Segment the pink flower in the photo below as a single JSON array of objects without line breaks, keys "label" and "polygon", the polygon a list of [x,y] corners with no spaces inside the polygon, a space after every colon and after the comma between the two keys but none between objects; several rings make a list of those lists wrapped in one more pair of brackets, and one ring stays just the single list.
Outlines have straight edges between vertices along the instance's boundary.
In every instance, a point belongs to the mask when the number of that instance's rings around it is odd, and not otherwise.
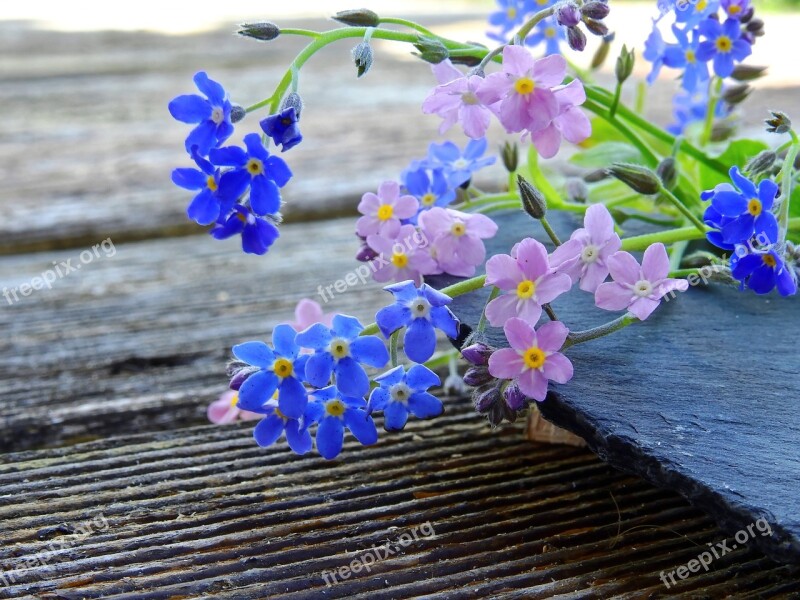
[{"label": "pink flower", "polygon": [[449,209],[435,207],[419,215],[419,222],[423,231],[431,242],[439,265],[444,272],[455,276],[470,277],[475,274],[476,266],[484,262],[486,254],[483,239],[489,239],[496,234],[498,227],[489,217],[481,214],[469,214]]},{"label": "pink flower", "polygon": [[216,400],[209,405],[207,411],[207,416],[210,422],[217,424],[230,424],[238,419],[245,420],[250,420],[261,419],[263,415],[239,409],[236,405],[238,401],[238,392],[230,390],[224,393]]},{"label": "pink flower", "polygon": [[445,59],[444,61],[431,65],[431,69],[439,85],[448,83],[456,79],[463,77],[463,73],[458,68],[454,66],[450,59]]},{"label": "pink flower", "polygon": [[561,84],[566,74],[566,61],[561,55],[552,55],[541,59],[535,60],[526,48],[515,45],[508,45],[503,52],[503,71],[486,76],[476,95],[484,105],[491,105],[499,101],[498,114],[501,122],[508,132],[530,131],[532,133],[546,129],[555,117],[560,114],[559,102],[552,88]]},{"label": "pink flower", "polygon": [[532,325],[521,319],[513,318],[507,321],[504,327],[504,332],[511,347],[495,351],[489,359],[489,373],[498,379],[512,379],[525,395],[538,401],[545,401],[548,389],[548,379],[563,384],[573,377],[573,366],[567,357],[559,352],[568,335],[568,329],[559,321],[547,322],[536,331]]},{"label": "pink flower", "polygon": [[374,260],[374,264],[379,267],[373,275],[374,279],[379,282],[413,280],[418,287],[422,282],[422,276],[441,272],[436,262],[428,252],[429,240],[412,225],[403,225],[394,236],[371,235],[367,237],[367,244],[378,253],[378,257]]},{"label": "pink flower", "polygon": [[423,112],[427,114],[438,114],[443,120],[439,130],[442,135],[457,122],[461,124],[465,135],[473,139],[479,139],[484,137],[491,120],[492,110],[478,98],[477,91],[484,82],[483,78],[476,75],[464,76],[436,87],[432,93],[426,98],[422,105]]},{"label": "pink flower", "polygon": [[592,131],[591,124],[588,118],[577,106],[585,102],[586,97],[583,85],[579,80],[575,79],[567,85],[554,88],[553,92],[558,102],[558,114],[553,119],[548,126],[541,130],[532,132],[532,141],[540,155],[544,158],[551,158],[556,155],[560,147],[562,136],[572,143],[580,143],[589,137]]},{"label": "pink flower", "polygon": [[373,234],[377,234],[389,236],[395,235],[400,228],[401,224],[400,220],[409,218],[415,215],[420,207],[417,199],[409,195],[401,196],[399,184],[393,181],[385,181],[379,188],[377,195],[370,192],[364,194],[357,208],[364,216],[358,219],[356,226],[356,230],[359,236],[366,237]]},{"label": "pink flower", "polygon": [[292,328],[299,332],[304,330],[314,324],[321,323],[331,328],[332,323],[333,313],[324,313],[320,304],[313,300],[304,298],[300,300],[295,309],[295,322],[291,323]]},{"label": "pink flower", "polygon": [[645,251],[641,267],[634,257],[628,252],[618,252],[608,258],[607,262],[613,282],[604,283],[597,288],[595,298],[598,307],[608,310],[622,310],[626,309],[643,322],[658,307],[663,296],[675,290],[684,291],[688,290],[688,280],[667,278],[670,268],[668,255],[664,244],[658,243],[650,246]]},{"label": "pink flower", "polygon": [[486,315],[491,325],[497,327],[502,326],[511,318],[519,317],[532,324],[538,321],[542,312],[542,304],[548,303],[571,288],[571,281],[568,275],[561,273],[553,273],[549,265],[547,251],[541,243],[531,238],[526,238],[512,248],[511,255],[502,254],[491,257],[486,264],[486,285],[493,285],[506,292],[489,302],[486,308]]},{"label": "pink flower", "polygon": [[587,210],[584,217],[584,228],[575,230],[572,234],[570,240],[555,249],[550,258],[550,263],[556,272],[566,273],[575,284],[580,278],[580,289],[594,293],[600,284],[604,282],[609,273],[607,262],[608,258],[620,249],[621,243],[619,236],[614,232],[614,222],[607,208],[601,204],[593,204]]}]

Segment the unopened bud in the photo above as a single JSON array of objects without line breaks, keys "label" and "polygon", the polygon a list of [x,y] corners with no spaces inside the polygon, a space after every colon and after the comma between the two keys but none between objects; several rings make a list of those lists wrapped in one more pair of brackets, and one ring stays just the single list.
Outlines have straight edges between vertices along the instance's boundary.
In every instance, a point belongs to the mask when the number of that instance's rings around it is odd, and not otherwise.
[{"label": "unopened bud", "polygon": [[741,103],[749,96],[753,89],[746,83],[741,84],[733,85],[729,87],[723,92],[722,97],[723,101],[730,105],[735,105]]},{"label": "unopened bud", "polygon": [[750,6],[745,12],[740,15],[739,20],[742,23],[746,23],[750,22],[753,18],[755,13],[754,7]]},{"label": "unopened bud", "polygon": [[583,51],[586,46],[587,40],[585,35],[579,27],[567,27],[567,38],[568,44],[574,51]]},{"label": "unopened bud", "polygon": [[734,69],[731,76],[734,79],[738,81],[751,81],[759,78],[765,75],[768,67],[755,66],[742,64],[738,64]]},{"label": "unopened bud", "polygon": [[489,384],[481,388],[477,388],[473,394],[473,404],[477,412],[481,414],[484,414],[490,410],[494,404],[501,400],[501,392],[495,384]]},{"label": "unopened bud", "polygon": [[573,177],[567,180],[566,185],[566,193],[568,200],[578,203],[585,203],[588,197],[588,189],[585,183],[582,179]]},{"label": "unopened bud", "polygon": [[661,183],[657,175],[650,169],[641,165],[621,163],[614,163],[607,169],[607,173],[623,182],[636,192],[646,195],[653,195],[659,193],[661,187]]},{"label": "unopened bud", "polygon": [[237,33],[242,36],[262,41],[270,41],[276,38],[280,35],[280,29],[273,23],[264,21],[266,22],[250,23],[241,24]]},{"label": "unopened bud", "polygon": [[583,176],[583,180],[588,183],[594,183],[602,181],[608,178],[608,174],[606,169],[597,169],[590,172]]},{"label": "unopened bud", "polygon": [[437,64],[443,61],[449,57],[449,50],[437,39],[420,35],[417,42],[413,45],[419,50],[419,57],[428,62],[433,64]]},{"label": "unopened bud", "polygon": [[527,397],[515,383],[510,383],[503,392],[503,396],[506,403],[509,408],[514,411],[522,410],[527,404]]},{"label": "unopened bud", "polygon": [[480,342],[476,342],[462,349],[461,354],[464,359],[472,365],[481,366],[487,365],[490,357],[493,351],[492,348]]},{"label": "unopened bud", "polygon": [[357,77],[361,77],[366,74],[372,65],[373,59],[373,52],[369,42],[363,41],[352,49],[352,56],[357,69]]},{"label": "unopened bud", "polygon": [[725,121],[715,121],[712,126],[710,141],[715,142],[720,142],[729,139],[736,131],[735,127],[732,123]]},{"label": "unopened bud", "polygon": [[476,57],[470,56],[450,56],[450,60],[453,65],[457,64],[466,66],[470,67],[474,67],[480,65],[481,59]]},{"label": "unopened bud", "polygon": [[583,5],[580,12],[585,16],[592,19],[601,20],[608,16],[610,11],[608,3],[597,0],[591,0]]},{"label": "unopened bud", "polygon": [[284,99],[281,105],[280,111],[283,111],[289,108],[295,108],[295,114],[298,120],[300,119],[301,113],[304,107],[303,101],[300,95],[296,92],[290,92]]},{"label": "unopened bud", "polygon": [[233,390],[238,391],[246,380],[252,375],[258,371],[259,369],[238,362],[232,364],[228,371],[233,370],[229,384],[229,388]]},{"label": "unopened bud", "polygon": [[556,19],[559,24],[566,27],[575,27],[581,22],[581,11],[577,5],[571,1],[567,1],[558,4],[555,10]]},{"label": "unopened bud", "polygon": [[750,160],[745,167],[745,171],[752,175],[759,175],[770,171],[777,159],[777,154],[770,150],[764,150]]},{"label": "unopened bud", "polygon": [[477,367],[472,367],[467,370],[464,375],[463,380],[466,385],[473,387],[477,387],[488,383],[494,379],[486,366],[479,366]]},{"label": "unopened bud", "polygon": [[661,161],[658,166],[656,172],[664,187],[671,190],[675,185],[677,181],[677,165],[676,160],[672,157],[667,157]]},{"label": "unopened bud", "polygon": [[500,152],[503,164],[508,172],[512,173],[517,170],[519,157],[518,146],[516,142],[510,142],[506,141],[502,147]]},{"label": "unopened bud", "polygon": [[588,18],[584,18],[583,22],[591,33],[598,36],[604,37],[608,35],[609,31],[608,27],[600,21],[594,19]]},{"label": "unopened bud", "polygon": [[368,262],[373,260],[378,257],[378,252],[377,252],[365,243],[364,243],[359,250],[355,258],[360,262]]},{"label": "unopened bud", "polygon": [[758,37],[763,36],[765,32],[764,29],[764,21],[760,19],[756,18],[748,22],[746,26],[746,31]]},{"label": "unopened bud", "polygon": [[620,54],[617,59],[615,69],[616,78],[619,83],[623,83],[632,73],[635,61],[635,50],[628,50],[626,45],[623,45]]},{"label": "unopened bud", "polygon": [[346,25],[354,27],[377,27],[380,23],[380,18],[374,11],[363,8],[361,9],[339,11],[332,19]]},{"label": "unopened bud", "polygon": [[542,193],[523,177],[518,174],[517,181],[520,196],[523,209],[532,217],[538,220],[545,216],[547,209],[546,201]]},{"label": "unopened bud", "polygon": [[610,34],[604,37],[593,57],[590,66],[592,70],[598,70],[605,62],[609,53],[611,45],[614,39],[614,34]]},{"label": "unopened bud", "polygon": [[767,132],[782,134],[789,132],[792,126],[791,120],[789,119],[787,115],[779,111],[771,111],[772,118],[764,121],[767,126]]},{"label": "unopened bud", "polygon": [[236,123],[242,120],[246,115],[246,110],[242,106],[233,104],[231,108],[230,117],[231,123]]}]

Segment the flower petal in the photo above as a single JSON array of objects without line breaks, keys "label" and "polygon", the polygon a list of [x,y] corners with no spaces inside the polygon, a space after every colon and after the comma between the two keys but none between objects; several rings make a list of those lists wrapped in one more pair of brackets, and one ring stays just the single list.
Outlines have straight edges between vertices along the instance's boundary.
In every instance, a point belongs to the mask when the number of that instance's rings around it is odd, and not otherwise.
[{"label": "flower petal", "polygon": [[253,341],[237,345],[232,348],[232,352],[235,357],[240,360],[251,365],[266,368],[271,367],[275,359],[274,353],[270,347],[263,342],[257,341]]},{"label": "flower petal", "polygon": [[273,414],[262,419],[255,427],[253,433],[254,438],[257,444],[262,447],[268,447],[278,440],[281,435],[284,431],[285,421],[281,418]]},{"label": "flower petal", "polygon": [[341,419],[337,417],[325,417],[319,424],[316,435],[316,443],[317,449],[320,454],[324,458],[329,460],[335,458],[341,451],[343,444],[344,427]]},{"label": "flower petal", "polygon": [[346,410],[344,416],[344,422],[359,442],[364,445],[371,445],[377,442],[378,436],[376,428],[372,417],[362,410],[358,409]]},{"label": "flower petal", "polygon": [[430,359],[435,350],[436,342],[436,337],[434,327],[432,323],[426,319],[422,318],[413,319],[405,332],[404,339],[404,350],[409,359],[417,363],[422,363]]},{"label": "flower petal", "polygon": [[415,417],[423,419],[431,418],[439,416],[444,412],[444,408],[442,402],[434,396],[426,392],[418,392],[410,396],[408,400],[408,407],[410,411]]},{"label": "flower petal", "polygon": [[369,380],[362,366],[351,357],[345,357],[336,362],[334,369],[336,380],[336,384],[341,393],[347,396],[362,397],[369,391]]}]

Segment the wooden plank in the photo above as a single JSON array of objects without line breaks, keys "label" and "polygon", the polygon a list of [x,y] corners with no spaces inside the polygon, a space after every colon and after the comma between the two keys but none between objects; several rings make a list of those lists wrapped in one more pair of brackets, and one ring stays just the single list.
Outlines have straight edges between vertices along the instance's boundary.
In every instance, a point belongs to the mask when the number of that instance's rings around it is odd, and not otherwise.
[{"label": "wooden plank", "polygon": [[[2,590],[6,597],[75,598],[187,598],[210,594],[220,598],[374,598],[377,593],[396,598],[557,597],[641,597],[640,590],[662,591],[659,573],[686,563],[721,535],[709,521],[673,493],[656,490],[638,479],[615,472],[582,449],[531,444],[523,441],[521,424],[493,431],[473,416],[469,401],[446,397],[447,415],[432,422],[413,422],[404,433],[385,435],[376,447],[362,448],[348,440],[341,460],[326,462],[316,456],[295,457],[280,446],[264,450],[253,445],[248,426],[208,427],[111,439],[67,448],[0,456],[0,529],[4,543],[0,551],[0,567],[9,585]],[[800,574],[797,568],[779,567],[750,550],[738,550],[711,565],[711,571],[688,578],[672,591],[702,595],[707,587],[721,593],[784,585]],[[322,574],[347,565],[386,543],[399,550],[362,572],[327,586]],[[429,522],[406,547],[398,545],[400,537]],[[85,535],[74,535],[76,526],[92,521]]]}]

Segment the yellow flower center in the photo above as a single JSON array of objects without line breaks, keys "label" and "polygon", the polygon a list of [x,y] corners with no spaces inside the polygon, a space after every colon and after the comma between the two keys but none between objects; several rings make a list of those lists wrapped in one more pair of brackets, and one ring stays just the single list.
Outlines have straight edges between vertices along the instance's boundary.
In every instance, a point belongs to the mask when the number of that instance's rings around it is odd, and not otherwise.
[{"label": "yellow flower center", "polygon": [[408,263],[408,259],[407,255],[403,253],[394,252],[391,261],[394,266],[398,268],[405,268]]},{"label": "yellow flower center", "polygon": [[451,228],[451,232],[454,236],[459,237],[463,236],[466,232],[466,227],[464,223],[460,222],[455,222]]},{"label": "yellow flower center", "polygon": [[282,413],[278,407],[276,407],[278,406],[274,407],[274,414],[285,421],[289,419],[289,417],[288,417]]},{"label": "yellow flower center", "polygon": [[393,207],[390,205],[381,205],[377,212],[377,216],[379,220],[384,221],[389,220],[393,215]]},{"label": "yellow flower center", "polygon": [[514,88],[517,93],[521,95],[527,95],[533,92],[535,88],[535,82],[531,79],[527,77],[521,77],[514,83]]},{"label": "yellow flower center", "polygon": [[769,267],[774,269],[777,265],[777,261],[776,260],[772,254],[763,254],[762,259],[763,263]]},{"label": "yellow flower center", "polygon": [[240,221],[245,222],[246,222],[246,216],[243,214],[238,212],[237,211],[236,216]]},{"label": "yellow flower center", "polygon": [[733,15],[737,14],[741,12],[741,7],[738,5],[734,4],[730,4],[728,7],[728,13],[729,15]]},{"label": "yellow flower center", "polygon": [[326,413],[331,416],[337,417],[341,417],[344,413],[346,408],[343,402],[337,399],[326,401],[325,406]]},{"label": "yellow flower center", "polygon": [[527,367],[531,369],[539,369],[544,365],[546,358],[544,351],[537,347],[530,347],[523,355],[523,359]]},{"label": "yellow flower center", "polygon": [[281,358],[276,360],[273,366],[273,370],[276,375],[281,378],[285,378],[291,376],[293,373],[293,367],[292,362],[286,359]]},{"label": "yellow flower center", "polygon": [[512,20],[516,18],[517,14],[517,10],[513,7],[509,7],[506,12],[509,19]]},{"label": "yellow flower center", "polygon": [[263,173],[264,169],[263,163],[259,159],[252,158],[248,160],[246,166],[246,170],[253,176],[259,175]]},{"label": "yellow flower center", "polygon": [[762,210],[762,203],[758,199],[754,198],[748,202],[747,210],[750,215],[754,216],[752,217],[757,217],[761,214]]},{"label": "yellow flower center", "polygon": [[349,356],[349,344],[346,340],[340,339],[334,339],[331,343],[330,348],[330,352],[334,358],[338,360],[343,358]]},{"label": "yellow flower center", "polygon": [[549,1],[550,0],[536,0],[536,4],[540,6],[542,6],[546,5]]},{"label": "yellow flower center", "polygon": [[718,37],[715,43],[716,47],[719,52],[726,53],[730,52],[733,44],[731,39],[727,36],[723,36]]},{"label": "yellow flower center", "polygon": [[708,1],[706,0],[699,0],[696,5],[696,11],[699,12],[705,11],[708,5]]},{"label": "yellow flower center", "polygon": [[528,299],[532,297],[535,292],[536,288],[536,284],[532,281],[526,279],[519,283],[517,287],[517,294],[518,298],[523,299]]},{"label": "yellow flower center", "polygon": [[209,176],[208,176],[207,180],[206,185],[209,190],[213,192],[216,192],[218,188],[218,185],[213,175]]},{"label": "yellow flower center", "polygon": [[239,398],[238,393],[234,393],[231,399],[231,404],[230,402],[231,407],[235,407],[238,402]]},{"label": "yellow flower center", "polygon": [[696,61],[696,56],[694,51],[692,50],[687,50],[685,54],[685,57],[688,63],[695,63]]},{"label": "yellow flower center", "polygon": [[545,28],[544,33],[545,37],[550,38],[552,38],[556,36],[556,29],[552,27],[549,27]]},{"label": "yellow flower center", "polygon": [[421,203],[425,206],[430,206],[434,204],[436,200],[436,198],[435,194],[429,192],[422,196],[421,201]]}]

